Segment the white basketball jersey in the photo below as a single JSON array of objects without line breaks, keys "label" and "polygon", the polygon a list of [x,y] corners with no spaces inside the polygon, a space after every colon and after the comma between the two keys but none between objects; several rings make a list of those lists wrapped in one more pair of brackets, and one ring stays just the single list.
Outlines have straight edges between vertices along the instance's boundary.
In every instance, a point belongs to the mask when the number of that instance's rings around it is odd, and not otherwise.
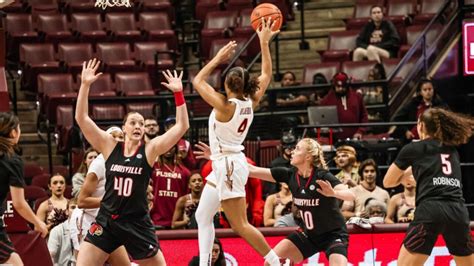
[{"label": "white basketball jersey", "polygon": [[[97,197],[101,198],[104,196],[105,192],[105,185],[106,181],[105,174],[106,171],[105,166],[105,160],[102,154],[99,154],[92,162],[88,170],[88,174],[92,172],[96,174],[98,181],[96,189],[92,194],[92,197]],[[89,214],[93,215],[94,217],[97,216],[99,208],[96,209],[85,209],[84,211]]]},{"label": "white basketball jersey", "polygon": [[227,100],[236,104],[235,111],[230,121],[226,122],[217,122],[215,110],[212,111],[209,118],[209,140],[211,151],[211,159],[216,159],[226,154],[238,153],[245,149],[242,143],[244,142],[250,126],[253,120],[253,113],[252,102],[250,99],[244,100],[240,100],[233,98]]}]

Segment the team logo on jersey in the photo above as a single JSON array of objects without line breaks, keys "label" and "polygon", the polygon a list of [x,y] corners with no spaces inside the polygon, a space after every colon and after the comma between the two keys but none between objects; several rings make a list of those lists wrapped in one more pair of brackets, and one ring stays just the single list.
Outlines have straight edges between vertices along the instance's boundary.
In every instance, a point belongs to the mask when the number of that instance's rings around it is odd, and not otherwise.
[{"label": "team logo on jersey", "polygon": [[301,191],[302,194],[305,194],[305,190],[304,187]]},{"label": "team logo on jersey", "polygon": [[137,159],[142,159],[143,155],[142,157],[142,153],[141,155],[140,153],[136,155]]},{"label": "team logo on jersey", "polygon": [[128,158],[124,160],[126,161],[124,162],[130,162],[130,158]]},{"label": "team logo on jersey", "polygon": [[90,234],[92,235],[101,236],[103,232],[103,230],[102,226],[96,223],[93,223],[90,228],[89,231]]},{"label": "team logo on jersey", "polygon": [[314,189],[315,191],[315,185],[311,185],[310,184],[309,189],[313,191]]}]

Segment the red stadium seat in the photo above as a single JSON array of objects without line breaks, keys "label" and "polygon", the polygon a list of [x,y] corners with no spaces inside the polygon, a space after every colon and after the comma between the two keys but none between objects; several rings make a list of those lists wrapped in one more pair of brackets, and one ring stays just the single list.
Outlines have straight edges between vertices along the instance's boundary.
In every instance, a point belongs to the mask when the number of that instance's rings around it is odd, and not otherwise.
[{"label": "red stadium seat", "polygon": [[107,40],[108,37],[105,31],[101,21],[100,14],[86,13],[75,13],[71,15],[71,24],[73,31],[77,33],[79,37],[82,42],[90,42],[94,43],[94,44],[98,42]]},{"label": "red stadium seat", "polygon": [[89,12],[99,13],[101,9],[95,8],[95,1],[93,0],[70,0],[65,2],[65,8],[69,14],[74,13],[80,12],[84,12],[91,13]]},{"label": "red stadium seat", "polygon": [[114,40],[119,41],[126,41],[131,43],[142,40],[142,36],[135,24],[135,19],[133,13],[108,13],[107,11],[105,18],[106,25],[106,29],[111,32]]},{"label": "red stadium seat", "polygon": [[68,72],[73,74],[80,73],[82,69],[83,62],[93,58],[93,46],[89,43],[60,43],[58,47],[58,57],[61,62],[67,67]]},{"label": "red stadium seat", "polygon": [[6,17],[6,23],[7,43],[6,50],[7,56],[12,57],[16,59],[18,58],[19,44],[22,43],[30,43],[38,41],[38,33],[34,30],[32,20],[32,16],[29,14],[18,14],[8,13]]},{"label": "red stadium seat", "polygon": [[201,21],[202,23],[206,19],[206,15],[211,12],[221,10],[220,1],[218,0],[198,0],[196,1],[195,12],[195,17],[196,19]]},{"label": "red stadium seat", "polygon": [[2,8],[2,11],[6,12],[7,14],[18,13],[23,13],[24,11],[24,2],[21,0],[14,0],[12,3]]},{"label": "red stadium seat", "polygon": [[70,143],[72,135],[73,121],[74,117],[72,105],[63,105],[57,107],[56,114],[56,126],[55,131],[58,136],[57,143],[57,151],[62,154],[70,152]]},{"label": "red stadium seat", "polygon": [[227,3],[226,9],[228,10],[239,11],[246,9],[253,9],[253,1],[251,0],[228,0]]},{"label": "red stadium seat", "polygon": [[[233,37],[237,38],[246,39],[250,39],[251,37],[255,32],[251,25],[250,17],[251,15],[252,9],[244,9],[240,11],[240,18],[239,20],[238,27],[234,29],[233,33]],[[260,51],[260,46],[258,38],[258,36],[256,36],[252,42],[251,42],[247,48],[247,56],[251,58],[255,57]]]},{"label": "red stadium seat", "polygon": [[53,123],[55,122],[56,110],[57,106],[61,104],[72,103],[72,100],[77,97],[77,94],[74,92],[73,79],[71,74],[39,74],[38,77],[38,92],[40,99],[41,108],[42,112],[46,113],[48,119]]},{"label": "red stadium seat", "polygon": [[328,50],[322,52],[322,58],[323,62],[340,62],[352,60],[350,55],[352,51],[356,48],[356,39],[360,31],[341,31],[339,32],[334,32],[330,33],[328,43]]},{"label": "red stadium seat", "polygon": [[388,0],[387,5],[387,15],[390,16],[403,16],[405,17],[410,15],[414,15],[416,12],[416,0]]},{"label": "red stadium seat", "polygon": [[201,32],[201,58],[205,59],[209,58],[209,48],[213,40],[217,38],[222,38],[226,37],[226,33],[233,29],[237,26],[237,21],[238,13],[235,11],[215,11],[207,13],[205,22],[204,26]]},{"label": "red stadium seat", "polygon": [[159,117],[159,109],[158,111],[159,106],[153,103],[131,103],[126,105],[126,109],[127,113],[130,112],[136,112],[140,113],[143,117]]},{"label": "red stadium seat", "polygon": [[171,21],[175,21],[175,10],[172,3],[168,0],[141,0],[140,3],[142,11],[142,12],[139,13],[146,12],[157,12],[164,13],[168,16]]},{"label": "red stadium seat", "polygon": [[136,95],[154,95],[154,93],[148,73],[144,72],[135,72],[125,73],[117,73],[115,78],[116,82],[116,88],[117,92],[127,96],[131,94]]},{"label": "red stadium seat", "polygon": [[377,62],[375,61],[360,61],[356,62],[348,61],[347,62],[343,62],[341,67],[341,71],[346,73],[347,74],[355,80],[361,81],[365,81],[367,80],[370,69],[372,69]]},{"label": "red stadium seat", "polygon": [[[104,73],[92,84],[90,88],[89,95],[91,97],[112,96],[116,96],[116,92],[115,87],[114,87],[112,82],[111,75],[107,73]],[[80,80],[80,75],[78,79]]]},{"label": "red stadium seat", "polygon": [[47,173],[43,174],[37,175],[32,178],[32,186],[36,186],[45,189],[43,190],[48,190],[48,184],[50,176],[50,174],[45,174]]},{"label": "red stadium seat", "polygon": [[174,63],[172,59],[171,52],[168,48],[167,42],[144,42],[142,43],[135,43],[135,58],[138,64],[143,65],[147,67],[154,66],[155,64],[155,53],[158,57],[158,69],[168,69],[173,68]]},{"label": "red stadium seat", "polygon": [[24,178],[27,180],[32,181],[30,180],[33,176],[43,174],[44,172],[44,168],[39,165],[35,163],[25,163],[24,166],[23,170],[24,172]]},{"label": "red stadium seat", "polygon": [[43,14],[38,16],[38,30],[43,36],[45,41],[54,43],[56,46],[58,42],[65,42],[73,40],[73,36],[71,32],[68,27],[67,22],[66,15],[62,14]]},{"label": "red stadium seat", "polygon": [[139,20],[139,26],[142,31],[146,32],[148,41],[152,41],[167,42],[169,49],[176,51],[178,48],[177,41],[177,37],[174,31],[171,26],[171,23],[169,17],[166,13],[160,12],[144,12],[140,13]]},{"label": "red stadium seat", "polygon": [[408,26],[406,30],[407,36],[407,43],[406,45],[402,45],[399,50],[399,57],[403,57],[408,51],[416,41],[417,39],[424,30],[425,29],[425,25],[415,25],[411,26]]},{"label": "red stadium seat", "polygon": [[101,120],[113,120],[122,121],[124,116],[125,116],[125,110],[123,106],[122,105],[110,104],[100,104],[92,106],[92,116],[94,119]]},{"label": "red stadium seat", "polygon": [[327,81],[330,82],[330,81],[335,74],[340,71],[340,63],[338,62],[329,62],[325,63],[313,63],[304,65],[303,79],[302,83],[305,84],[312,84],[313,82],[313,77],[316,73],[320,73],[324,75]]},{"label": "red stadium seat", "polygon": [[106,72],[113,73],[120,71],[129,71],[135,69],[135,63],[131,56],[130,45],[127,43],[97,43],[97,55],[99,59],[103,62],[105,66]]},{"label": "red stadium seat", "polygon": [[52,44],[26,44],[20,44],[20,63],[25,66],[23,70],[22,81],[22,86],[36,92],[37,86],[37,77],[38,73],[59,72],[59,62],[55,60],[55,55],[54,48]]}]

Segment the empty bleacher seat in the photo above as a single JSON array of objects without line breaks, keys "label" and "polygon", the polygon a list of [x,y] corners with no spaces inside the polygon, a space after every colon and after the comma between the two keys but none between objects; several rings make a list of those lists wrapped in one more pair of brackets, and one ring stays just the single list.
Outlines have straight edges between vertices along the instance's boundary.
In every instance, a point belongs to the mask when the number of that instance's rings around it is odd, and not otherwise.
[{"label": "empty bleacher seat", "polygon": [[142,12],[139,16],[139,25],[141,30],[145,32],[148,40],[153,41],[166,42],[171,50],[177,51],[178,47],[177,41],[177,37],[174,31],[171,26],[170,18],[166,13],[160,12]]},{"label": "empty bleacher seat", "polygon": [[117,73],[115,78],[116,88],[117,92],[127,96],[131,94],[136,95],[153,95],[154,93],[148,73],[144,72],[130,72],[128,73]]},{"label": "empty bleacher seat", "polygon": [[67,22],[66,15],[62,14],[43,14],[38,16],[38,31],[42,34],[45,41],[47,42],[51,42],[55,44],[59,42],[73,41],[73,36],[71,32],[68,27]]},{"label": "empty bleacher seat", "polygon": [[123,41],[134,42],[139,41],[143,38],[140,32],[136,26],[135,22],[135,18],[133,13],[106,13],[105,19],[106,25],[106,29],[111,32],[112,36],[113,36],[114,40]]},{"label": "empty bleacher seat", "polygon": [[122,105],[112,104],[98,104],[92,106],[92,116],[94,119],[101,120],[114,120],[121,121],[125,115],[125,110],[123,106]]},{"label": "empty bleacher seat", "polygon": [[74,74],[79,72],[82,70],[83,62],[93,58],[93,49],[92,44],[88,43],[60,43],[58,47],[58,57],[60,61],[64,64],[69,72]]},{"label": "empty bleacher seat", "polygon": [[344,31],[334,32],[330,33],[328,41],[328,49],[322,53],[322,60],[325,62],[341,62],[351,60],[351,53],[356,47],[356,39],[359,33],[359,31],[352,30],[354,31]]},{"label": "empty bleacher seat", "polygon": [[113,73],[120,71],[129,71],[135,69],[135,63],[133,59],[132,61],[130,46],[128,43],[98,43],[97,46],[97,55],[99,59],[103,62],[105,66],[106,72]]},{"label": "empty bleacher seat", "polygon": [[330,82],[333,77],[336,73],[340,71],[340,63],[338,62],[327,62],[325,63],[313,63],[307,64],[304,66],[303,79],[303,84],[312,84],[313,82],[313,77],[316,73],[320,73],[324,75],[327,81]]},{"label": "empty bleacher seat", "polygon": [[349,75],[354,80],[361,81],[365,81],[367,80],[370,69],[372,69],[377,62],[375,61],[360,61],[356,62],[348,61],[342,63],[341,70],[342,71]]}]

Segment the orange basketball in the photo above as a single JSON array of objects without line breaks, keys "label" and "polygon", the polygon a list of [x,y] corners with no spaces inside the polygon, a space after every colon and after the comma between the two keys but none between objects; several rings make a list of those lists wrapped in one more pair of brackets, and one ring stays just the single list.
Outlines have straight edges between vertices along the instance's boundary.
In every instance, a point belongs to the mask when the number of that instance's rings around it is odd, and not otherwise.
[{"label": "orange basketball", "polygon": [[279,30],[282,25],[283,21],[283,17],[281,12],[278,7],[272,4],[268,3],[263,3],[254,8],[251,14],[251,23],[254,30],[257,30],[261,25],[261,18],[264,17],[267,21],[268,17],[271,17],[272,22],[275,21],[274,27],[271,29],[274,31]]}]

